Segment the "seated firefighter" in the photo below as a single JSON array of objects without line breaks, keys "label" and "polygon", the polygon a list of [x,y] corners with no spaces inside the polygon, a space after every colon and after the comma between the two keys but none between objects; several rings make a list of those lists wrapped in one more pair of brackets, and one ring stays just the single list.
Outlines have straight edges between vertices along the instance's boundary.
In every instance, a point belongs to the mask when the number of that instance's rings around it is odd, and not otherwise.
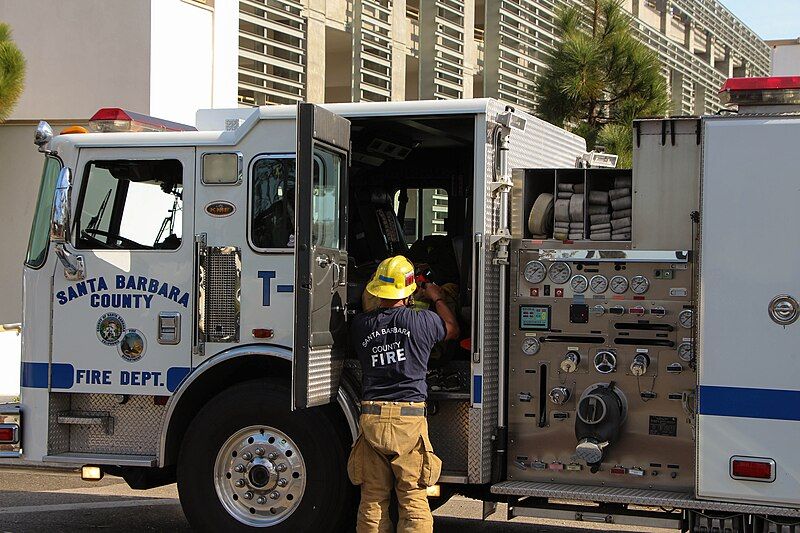
[{"label": "seated firefighter", "polygon": [[389,509],[391,491],[395,490],[399,505],[398,532],[433,532],[433,522],[425,488],[437,483],[442,463],[434,454],[428,435],[425,402],[427,398],[426,372],[431,349],[439,341],[458,338],[459,328],[454,315],[444,301],[441,289],[430,282],[423,290],[436,311],[409,309],[409,298],[417,289],[413,265],[404,256],[396,256],[382,261],[366,289],[379,300],[378,308],[355,317],[351,326],[352,343],[362,366],[362,407],[360,421],[361,433],[353,447],[348,464],[348,473],[352,482],[361,486],[361,501],[358,513],[357,532],[388,532],[392,530]]}]

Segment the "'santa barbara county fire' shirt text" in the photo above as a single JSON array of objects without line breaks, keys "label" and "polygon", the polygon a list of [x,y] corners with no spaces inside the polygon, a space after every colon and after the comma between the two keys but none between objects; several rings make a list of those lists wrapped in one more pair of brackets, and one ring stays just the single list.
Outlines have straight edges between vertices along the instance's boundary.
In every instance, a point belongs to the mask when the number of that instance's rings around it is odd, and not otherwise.
[{"label": "'santa barbara county fire' shirt text", "polygon": [[444,321],[435,313],[427,310],[415,311],[405,307],[377,309],[357,316],[351,326],[351,334],[363,371],[363,399],[420,402],[425,401],[427,397],[426,373],[431,350],[436,343],[444,340],[446,333]]}]

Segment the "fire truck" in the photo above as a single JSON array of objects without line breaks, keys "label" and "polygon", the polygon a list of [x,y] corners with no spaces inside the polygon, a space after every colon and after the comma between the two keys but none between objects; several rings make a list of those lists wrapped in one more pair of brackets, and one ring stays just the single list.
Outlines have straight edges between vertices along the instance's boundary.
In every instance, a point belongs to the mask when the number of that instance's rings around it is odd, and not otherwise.
[{"label": "fire truck", "polygon": [[729,79],[722,92],[738,109],[712,116],[638,120],[634,125],[634,168],[618,169],[613,155],[587,150],[584,140],[494,99],[283,106],[197,112],[197,129],[118,109],[102,109],[89,123],[57,134],[42,122],[34,136],[45,161],[25,265],[21,402],[0,408],[0,454],[30,462],[76,466],[87,481],[114,474],[139,490],[177,482],[183,509],[193,527],[203,530],[341,531],[351,527],[357,493],[344,472],[349,449],[358,433],[360,377],[347,335],[350,318],[365,308],[364,287],[382,258],[404,253],[430,281],[446,286],[464,338],[437,347],[432,357],[428,416],[433,447],[444,463],[439,485],[427,488],[433,506],[457,492],[484,501],[484,516],[506,503],[508,518],[528,516],[703,531],[794,532],[800,522],[800,342],[797,264],[800,188],[794,151],[800,132],[800,78]]}]

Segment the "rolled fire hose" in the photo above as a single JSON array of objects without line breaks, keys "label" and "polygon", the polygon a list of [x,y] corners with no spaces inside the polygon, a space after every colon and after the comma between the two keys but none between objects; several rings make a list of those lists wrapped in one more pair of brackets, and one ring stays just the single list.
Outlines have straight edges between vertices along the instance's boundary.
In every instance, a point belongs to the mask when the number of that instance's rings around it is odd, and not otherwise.
[{"label": "rolled fire hose", "polygon": [[536,199],[529,215],[528,222],[528,228],[532,236],[545,237],[551,234],[553,229],[554,211],[554,199],[552,194],[546,193],[542,193]]},{"label": "rolled fire hose", "polygon": [[563,199],[555,200],[554,206],[555,220],[558,222],[569,222],[570,218],[569,219],[570,200]]},{"label": "rolled fire hose", "polygon": [[574,194],[569,202],[569,220],[575,222],[582,222],[584,219],[584,194]]}]

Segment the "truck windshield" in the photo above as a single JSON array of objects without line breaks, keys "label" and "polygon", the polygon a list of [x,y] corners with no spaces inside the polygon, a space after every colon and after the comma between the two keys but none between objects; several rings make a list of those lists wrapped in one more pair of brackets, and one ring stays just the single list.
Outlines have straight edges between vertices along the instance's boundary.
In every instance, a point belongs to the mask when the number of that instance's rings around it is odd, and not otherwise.
[{"label": "truck windshield", "polygon": [[32,226],[26,258],[26,265],[32,268],[40,268],[46,260],[49,241],[49,225],[51,220],[55,187],[61,167],[61,163],[56,157],[46,157]]}]

